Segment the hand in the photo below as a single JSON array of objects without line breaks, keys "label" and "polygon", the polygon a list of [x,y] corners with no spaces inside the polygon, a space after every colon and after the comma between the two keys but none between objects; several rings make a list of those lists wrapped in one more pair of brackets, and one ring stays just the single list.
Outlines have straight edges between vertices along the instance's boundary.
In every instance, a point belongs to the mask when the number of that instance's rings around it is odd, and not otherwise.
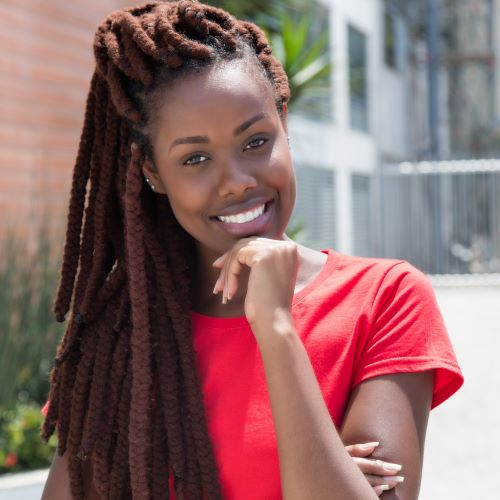
[{"label": "hand", "polygon": [[239,283],[239,275],[245,266],[250,269],[244,305],[246,317],[251,324],[258,321],[272,320],[277,309],[291,310],[298,268],[298,252],[297,245],[291,241],[253,237],[241,239],[229,250],[213,262],[213,266],[222,270],[214,288],[214,293],[223,292],[222,302],[225,303],[233,297],[241,283]]},{"label": "hand", "polygon": [[[346,449],[374,489],[379,497],[383,492],[392,488],[404,481],[404,477],[396,475],[401,466],[374,459],[370,459],[364,458],[370,455],[379,444],[378,442],[373,443],[368,443],[345,446]],[[388,465],[398,466],[394,468],[384,468]]]}]

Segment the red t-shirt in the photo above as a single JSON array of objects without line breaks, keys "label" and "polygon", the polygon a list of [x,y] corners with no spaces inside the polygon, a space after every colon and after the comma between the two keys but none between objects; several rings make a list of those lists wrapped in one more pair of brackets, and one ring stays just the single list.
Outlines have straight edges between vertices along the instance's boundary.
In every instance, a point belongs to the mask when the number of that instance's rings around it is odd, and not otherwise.
[{"label": "red t-shirt", "polygon": [[[436,369],[432,408],[443,402],[459,389],[463,382],[463,376],[459,367],[430,283],[424,274],[406,261],[348,256],[333,250],[323,250],[329,256],[320,274],[304,288],[294,295],[292,311],[297,331],[309,356],[330,414],[336,425],[340,429],[351,391],[356,385],[369,378],[385,374]],[[270,404],[260,351],[246,318],[215,318],[192,312],[194,345],[210,433],[219,470],[224,498],[231,500],[281,499],[278,453]],[[170,478],[170,494],[174,495]]]}]

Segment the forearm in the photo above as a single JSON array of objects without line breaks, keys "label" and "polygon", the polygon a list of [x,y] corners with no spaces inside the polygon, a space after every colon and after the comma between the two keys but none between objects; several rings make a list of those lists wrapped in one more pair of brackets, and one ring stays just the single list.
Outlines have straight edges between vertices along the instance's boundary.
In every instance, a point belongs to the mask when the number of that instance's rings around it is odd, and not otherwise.
[{"label": "forearm", "polygon": [[283,312],[277,312],[277,316],[271,320],[252,326],[258,340],[265,371],[277,441],[283,497],[286,500],[308,500],[312,498],[317,500],[366,499],[378,498],[362,473],[346,451],[328,411],[307,353],[295,329],[291,316]]}]

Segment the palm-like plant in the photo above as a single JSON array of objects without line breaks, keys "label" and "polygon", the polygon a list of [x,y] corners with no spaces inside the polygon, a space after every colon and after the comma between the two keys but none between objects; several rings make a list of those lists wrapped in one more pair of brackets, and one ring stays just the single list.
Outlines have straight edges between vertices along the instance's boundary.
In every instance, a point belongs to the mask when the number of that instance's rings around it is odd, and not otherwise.
[{"label": "palm-like plant", "polygon": [[329,78],[331,70],[330,58],[328,49],[329,45],[329,35],[328,30],[322,30],[315,39],[311,39],[311,31],[314,21],[313,12],[308,12],[299,19],[289,11],[281,10],[277,18],[279,25],[279,30],[268,33],[275,55],[282,63],[288,76],[292,97],[290,101],[290,107],[292,108],[299,104],[304,97],[315,95],[326,95],[329,91]]}]

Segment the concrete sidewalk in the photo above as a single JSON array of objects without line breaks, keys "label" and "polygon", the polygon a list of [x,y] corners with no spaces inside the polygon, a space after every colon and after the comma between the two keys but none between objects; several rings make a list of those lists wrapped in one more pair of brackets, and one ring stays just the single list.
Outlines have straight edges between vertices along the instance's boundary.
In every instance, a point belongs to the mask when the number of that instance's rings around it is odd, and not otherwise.
[{"label": "concrete sidewalk", "polygon": [[436,293],[457,357],[465,378],[464,384],[458,392],[431,412],[427,433],[422,485],[420,498],[424,500],[469,500],[474,499],[493,500],[498,498],[497,451],[500,446],[500,369],[500,286],[450,288],[435,286]]},{"label": "concrete sidewalk", "polygon": [[0,500],[40,500],[49,469],[41,469],[29,472],[13,474],[7,474],[0,477]]}]

